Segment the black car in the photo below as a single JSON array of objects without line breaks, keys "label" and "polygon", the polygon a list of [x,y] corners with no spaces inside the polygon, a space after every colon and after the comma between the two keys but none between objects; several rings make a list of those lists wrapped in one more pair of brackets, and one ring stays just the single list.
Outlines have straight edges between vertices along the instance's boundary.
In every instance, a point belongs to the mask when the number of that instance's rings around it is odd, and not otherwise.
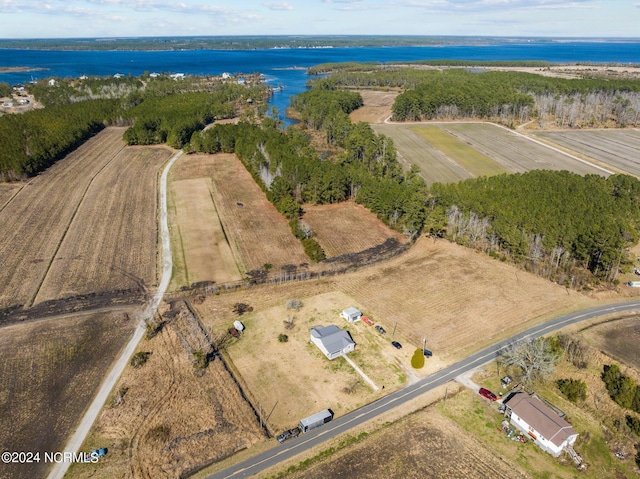
[{"label": "black car", "polygon": [[401,349],[402,347],[402,346],[399,342],[395,341],[392,341],[391,344],[397,349]]},{"label": "black car", "polygon": [[380,334],[386,334],[386,330],[381,326],[380,325],[376,325],[375,328]]},{"label": "black car", "polygon": [[433,352],[427,349],[423,349],[423,355],[426,357],[432,357]]}]

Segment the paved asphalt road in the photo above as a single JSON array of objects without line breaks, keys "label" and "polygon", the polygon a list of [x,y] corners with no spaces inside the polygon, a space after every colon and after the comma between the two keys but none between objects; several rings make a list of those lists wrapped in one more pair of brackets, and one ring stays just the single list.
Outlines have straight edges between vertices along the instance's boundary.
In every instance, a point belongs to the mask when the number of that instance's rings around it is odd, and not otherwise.
[{"label": "paved asphalt road", "polygon": [[492,361],[506,349],[557,330],[571,324],[609,314],[627,312],[640,309],[640,301],[629,302],[597,307],[562,316],[529,329],[519,334],[476,353],[465,359],[357,410],[338,418],[323,426],[219,472],[208,476],[207,479],[239,478],[249,477],[320,444],[361,424],[455,378],[459,375]]}]

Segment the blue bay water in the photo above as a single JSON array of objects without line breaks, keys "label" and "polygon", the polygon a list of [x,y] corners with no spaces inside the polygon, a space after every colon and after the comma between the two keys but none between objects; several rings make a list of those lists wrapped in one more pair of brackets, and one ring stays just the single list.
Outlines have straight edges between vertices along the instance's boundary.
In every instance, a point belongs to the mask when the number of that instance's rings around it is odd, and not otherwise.
[{"label": "blue bay water", "polygon": [[155,51],[57,51],[4,49],[0,50],[0,67],[26,67],[43,69],[29,72],[0,72],[0,81],[12,84],[25,83],[33,79],[56,77],[78,77],[82,75],[108,76],[118,73],[137,76],[146,72],[220,75],[224,72],[235,73],[263,73],[273,86],[283,85],[284,90],[275,92],[270,104],[282,112],[288,105],[290,96],[304,91],[308,77],[303,69],[320,63],[349,61],[378,62],[442,59],[493,60],[541,60],[560,63],[579,62],[640,64],[640,42],[619,42],[607,41],[597,42],[567,41],[545,42],[524,41],[516,43],[481,46],[399,47],[369,47],[225,51],[215,50]]}]

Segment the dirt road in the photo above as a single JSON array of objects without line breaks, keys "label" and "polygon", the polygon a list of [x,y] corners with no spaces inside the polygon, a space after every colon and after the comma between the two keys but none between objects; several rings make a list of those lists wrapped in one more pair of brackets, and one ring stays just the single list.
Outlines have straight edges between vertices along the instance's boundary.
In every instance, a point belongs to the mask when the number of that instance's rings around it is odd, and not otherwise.
[{"label": "dirt road", "polygon": [[[173,265],[170,244],[167,214],[167,178],[170,168],[182,154],[181,150],[173,156],[166,166],[162,174],[160,184],[160,224],[162,244],[162,278],[157,291],[145,310],[132,337],[103,383],[95,398],[89,407],[73,435],[65,447],[64,452],[78,452],[97,417],[104,406],[109,395],[137,347],[145,332],[145,320],[154,315],[171,279]],[[47,479],[62,479],[70,466],[71,462],[61,462],[56,464],[49,474]]]}]

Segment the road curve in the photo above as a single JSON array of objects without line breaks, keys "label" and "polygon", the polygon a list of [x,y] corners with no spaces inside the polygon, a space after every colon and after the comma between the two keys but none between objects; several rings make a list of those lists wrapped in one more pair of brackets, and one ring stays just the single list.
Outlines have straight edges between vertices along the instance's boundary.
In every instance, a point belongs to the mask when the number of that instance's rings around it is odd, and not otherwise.
[{"label": "road curve", "polygon": [[[160,226],[162,245],[162,275],[160,283],[156,292],[146,308],[131,338],[102,384],[96,396],[90,405],[73,435],[64,448],[64,452],[78,452],[95,420],[102,409],[110,393],[129,361],[145,332],[146,327],[145,320],[152,317],[155,313],[171,279],[172,269],[172,259],[168,224],[167,201],[167,179],[169,170],[183,152],[181,151],[174,155],[165,167],[161,176],[159,197],[160,209]],[[48,476],[47,479],[62,479],[70,466],[71,462],[64,461],[55,464]]]},{"label": "road curve", "polygon": [[640,300],[616,304],[600,306],[561,316],[555,319],[536,326],[482,350],[413,384],[380,399],[299,437],[207,477],[207,479],[242,478],[251,476],[265,470],[308,450],[386,412],[431,390],[453,379],[457,376],[492,361],[508,348],[542,336],[572,324],[606,315],[640,310]]}]

